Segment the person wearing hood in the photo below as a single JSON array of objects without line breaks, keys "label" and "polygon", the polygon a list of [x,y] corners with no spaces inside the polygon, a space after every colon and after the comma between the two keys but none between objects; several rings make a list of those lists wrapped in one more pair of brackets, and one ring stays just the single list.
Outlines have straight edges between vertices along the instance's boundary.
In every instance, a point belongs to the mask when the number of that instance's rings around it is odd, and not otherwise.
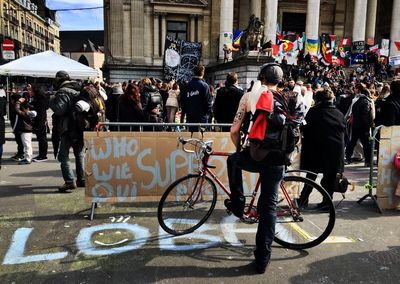
[{"label": "person wearing hood", "polygon": [[162,112],[164,108],[163,105],[163,99],[158,89],[152,85],[150,78],[146,78],[141,81],[141,102],[144,113],[148,120],[152,122],[157,121],[157,119],[151,119],[156,116],[162,119],[163,115]]},{"label": "person wearing hood", "polygon": [[373,122],[375,117],[375,108],[371,98],[370,99],[370,94],[363,84],[360,83],[355,86],[355,97],[352,104],[346,117],[349,122],[350,119],[350,127],[351,129],[350,140],[346,148],[346,162],[351,163],[353,152],[358,140],[360,140],[363,147],[364,156],[365,160],[365,165],[370,166],[371,148],[369,140],[371,127],[373,126]]},{"label": "person wearing hood", "polygon": [[[83,132],[77,128],[73,115],[75,107],[75,102],[80,93],[81,87],[76,81],[72,81],[68,73],[64,71],[58,71],[54,80],[55,95],[51,96],[49,104],[56,117],[58,133],[60,137],[60,143],[57,158],[61,165],[61,170],[64,181],[64,185],[59,187],[59,191],[63,192],[85,186],[85,181],[83,165],[84,152],[83,149]],[[77,182],[74,181],[74,175],[71,166],[69,156],[70,147],[72,148],[75,157],[75,161],[77,178]]]}]

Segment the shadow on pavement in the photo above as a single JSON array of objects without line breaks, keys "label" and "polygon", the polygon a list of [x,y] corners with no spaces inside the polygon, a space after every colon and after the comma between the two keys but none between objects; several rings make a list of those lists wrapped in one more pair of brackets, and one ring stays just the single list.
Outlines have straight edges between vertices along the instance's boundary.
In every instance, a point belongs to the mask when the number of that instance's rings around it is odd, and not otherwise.
[{"label": "shadow on pavement", "polygon": [[[73,256],[69,259],[61,260],[62,270],[67,271],[74,267],[74,271],[64,272],[55,271],[47,273],[47,275],[40,274],[35,271],[20,273],[10,273],[0,276],[0,283],[9,283],[13,282],[30,283],[152,283],[160,281],[171,282],[182,282],[184,278],[187,282],[191,280],[199,282],[200,279],[206,282],[225,281],[229,279],[236,281],[243,276],[253,276],[260,281],[268,276],[268,270],[272,270],[276,267],[269,267],[266,274],[259,275],[255,273],[252,265],[253,257],[252,251],[253,247],[248,246],[236,248],[222,246],[215,249],[209,248],[205,250],[201,250],[188,252],[173,252],[169,251],[164,253],[170,255],[170,261],[163,264],[157,260],[161,250],[152,248],[139,250],[118,255],[91,258],[89,257]],[[288,259],[301,259],[309,254],[304,251],[296,251],[296,255],[292,257],[277,259],[273,258],[271,263],[282,261]],[[95,260],[97,265],[78,269],[76,263],[85,260]],[[175,258],[184,258],[188,259],[185,265],[180,266],[175,262],[171,261]],[[159,238],[155,237],[152,241],[157,243]],[[156,265],[151,263],[159,263]]]},{"label": "shadow on pavement", "polygon": [[[389,249],[385,251],[371,251],[359,253],[353,252],[343,255],[333,257],[318,261],[308,265],[309,271],[308,273],[293,277],[290,279],[290,283],[376,283],[398,283],[400,276],[400,246],[395,247],[389,247]],[[348,267],[349,269],[343,270],[344,267]]]}]

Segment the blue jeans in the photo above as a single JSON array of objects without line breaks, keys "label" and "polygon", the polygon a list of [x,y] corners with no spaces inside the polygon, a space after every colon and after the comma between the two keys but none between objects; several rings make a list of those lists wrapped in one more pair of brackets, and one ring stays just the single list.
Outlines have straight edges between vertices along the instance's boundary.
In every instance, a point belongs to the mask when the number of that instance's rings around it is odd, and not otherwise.
[{"label": "blue jeans", "polygon": [[61,137],[58,155],[57,156],[58,160],[61,164],[61,170],[65,183],[72,183],[74,180],[74,175],[71,166],[69,155],[70,148],[72,147],[75,158],[76,171],[77,181],[85,181],[83,162],[84,158],[83,141],[75,142],[74,144],[72,140],[67,133],[61,136]]},{"label": "blue jeans", "polygon": [[[243,189],[242,170],[260,173],[261,185],[261,192],[258,200],[257,209],[259,216],[259,221],[256,236],[256,249],[254,253],[256,261],[261,265],[265,265],[268,263],[271,256],[271,246],[274,239],[276,220],[276,211],[278,196],[278,190],[284,175],[284,166],[270,166],[265,164],[265,162],[257,162],[252,159],[251,158],[248,151],[243,151],[239,153],[235,153],[228,157],[227,165],[230,189],[232,193],[231,200],[244,195],[243,194]],[[231,201],[235,204],[234,200]]]}]

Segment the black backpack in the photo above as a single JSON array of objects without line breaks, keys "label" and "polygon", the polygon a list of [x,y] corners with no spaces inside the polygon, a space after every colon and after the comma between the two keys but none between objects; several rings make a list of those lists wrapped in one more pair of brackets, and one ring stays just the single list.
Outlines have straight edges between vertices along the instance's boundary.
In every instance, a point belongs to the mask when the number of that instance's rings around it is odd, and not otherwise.
[{"label": "black backpack", "polygon": [[304,118],[305,112],[305,108],[299,94],[292,92],[288,92],[282,93],[274,91],[268,91],[262,93],[259,100],[269,96],[272,100],[272,104],[270,110],[257,109],[251,119],[250,131],[248,133],[248,142],[250,155],[254,161],[264,161],[267,163],[275,165],[289,165],[290,161],[289,156],[295,149],[300,137],[300,126]]}]

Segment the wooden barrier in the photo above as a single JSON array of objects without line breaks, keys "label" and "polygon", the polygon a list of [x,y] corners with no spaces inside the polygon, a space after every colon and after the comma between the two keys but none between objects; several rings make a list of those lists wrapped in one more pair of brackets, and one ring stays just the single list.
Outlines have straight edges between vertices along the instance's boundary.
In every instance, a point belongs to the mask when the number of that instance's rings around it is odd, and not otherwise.
[{"label": "wooden barrier", "polygon": [[400,209],[400,198],[394,195],[399,178],[398,171],[394,167],[394,157],[397,152],[400,152],[400,126],[395,126],[391,127],[385,127],[381,129],[381,133],[379,153],[378,175],[377,184],[377,198],[379,205],[382,209]]}]

